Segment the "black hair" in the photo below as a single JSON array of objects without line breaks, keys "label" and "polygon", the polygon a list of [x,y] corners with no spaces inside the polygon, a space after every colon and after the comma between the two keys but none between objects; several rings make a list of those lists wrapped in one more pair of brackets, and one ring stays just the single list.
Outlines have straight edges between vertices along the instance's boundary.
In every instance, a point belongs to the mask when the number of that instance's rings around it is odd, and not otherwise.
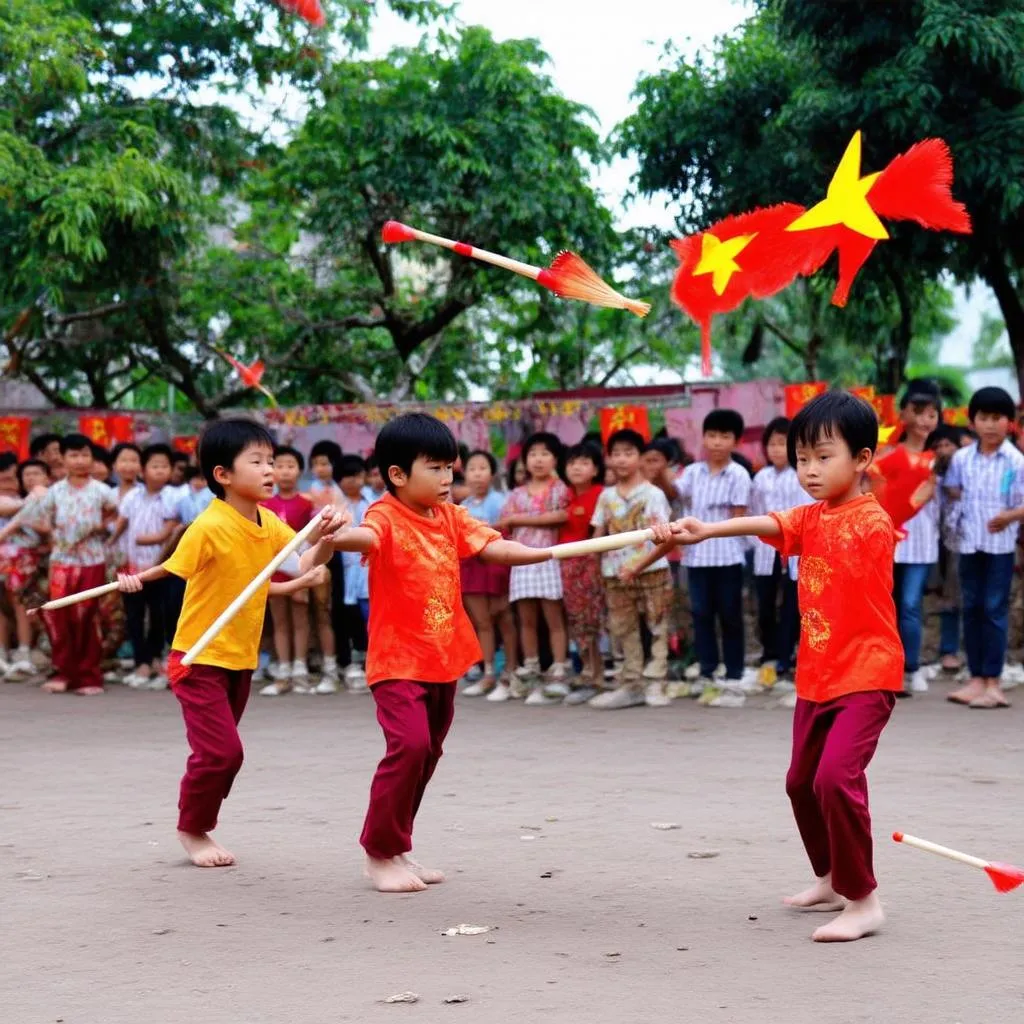
[{"label": "black hair", "polygon": [[32,439],[29,448],[29,453],[31,458],[36,458],[51,444],[56,442],[59,443],[62,441],[61,435],[54,433],[44,433]]},{"label": "black hair", "polygon": [[183,462],[187,464],[191,462],[190,456],[187,453],[175,451],[171,451],[170,460],[171,460],[172,468],[175,464]]},{"label": "black hair", "polygon": [[199,463],[208,485],[215,496],[221,499],[225,498],[225,489],[215,478],[215,470],[218,466],[232,471],[235,460],[247,449],[254,446],[265,447],[273,450],[274,445],[273,438],[265,427],[252,420],[240,417],[214,421],[208,424],[199,439],[198,450]]},{"label": "black hair", "polygon": [[[27,491],[24,485],[24,471],[29,468],[41,468],[49,479],[50,471],[49,467],[43,460],[35,458],[31,458],[17,465],[17,475],[19,490],[23,497],[27,497]],[[0,469],[2,469],[2,463],[0,463]],[[1,461],[4,456],[0,456]]]},{"label": "black hair", "polygon": [[615,431],[610,434],[606,443],[605,449],[607,454],[611,454],[614,446],[620,444],[635,448],[638,453],[643,453],[646,443],[642,435],[638,432],[629,428],[624,428]]},{"label": "black hair", "polygon": [[368,471],[377,468],[379,466],[375,450],[367,458],[366,462]]},{"label": "black hair", "polygon": [[940,388],[935,381],[925,378],[918,378],[907,381],[904,393],[900,401],[900,409],[904,411],[908,406],[931,405],[941,414],[942,408],[942,397]]},{"label": "black hair", "polygon": [[485,458],[489,465],[492,477],[498,475],[498,464],[493,454],[488,451],[481,449],[476,449],[469,452],[463,462],[463,466],[466,467],[469,461],[473,458],[478,456]]},{"label": "black hair", "polygon": [[274,447],[274,458],[281,456],[289,456],[295,459],[301,474],[305,469],[305,460],[301,453],[293,447],[285,445],[279,445]]},{"label": "black hair", "polygon": [[515,479],[517,466],[522,465],[525,471],[525,463],[521,452],[516,457],[509,460],[507,466],[507,473],[506,478],[507,488],[510,492],[518,486]]},{"label": "black hair", "polygon": [[341,446],[336,442],[329,440],[322,440],[315,443],[310,451],[309,459],[311,464],[316,457],[326,457],[331,465],[332,473],[332,478],[336,483],[339,479],[338,469],[343,453]]},{"label": "black hair", "polygon": [[118,457],[123,451],[128,450],[134,451],[140,458],[141,462],[142,450],[138,445],[130,442],[124,442],[116,444],[111,452],[111,459],[112,463],[116,461]]},{"label": "black hair", "polygon": [[541,431],[531,434],[522,445],[521,456],[525,465],[530,451],[533,447],[542,446],[554,455],[557,463],[561,464],[564,448],[559,438],[553,433]]},{"label": "black hair", "polygon": [[730,456],[732,461],[739,465],[748,472],[751,478],[755,476],[753,465],[747,457],[738,451],[733,451]]},{"label": "black hair", "polygon": [[[75,452],[87,449],[91,452],[93,443],[89,438],[82,434],[78,433],[72,433],[58,439],[55,435],[51,436],[51,441],[57,438],[60,442],[60,452],[63,455],[69,452]],[[40,453],[46,445],[39,449]]]},{"label": "black hair", "polygon": [[0,472],[5,472],[17,466],[18,462],[17,456],[11,452],[0,452]]},{"label": "black hair", "polygon": [[156,443],[146,447],[142,452],[141,457],[141,463],[143,470],[153,458],[161,455],[166,457],[171,465],[173,466],[174,461],[172,449],[166,444],[160,443]]},{"label": "black hair", "polygon": [[864,400],[847,392],[834,390],[816,397],[799,411],[792,421],[787,441],[787,450],[790,464],[796,467],[796,449],[798,444],[812,447],[825,438],[840,439],[845,442],[853,457],[865,449],[875,452],[878,441],[878,418],[872,406]]},{"label": "black hair", "polygon": [[366,472],[366,461],[357,455],[352,454],[343,456],[339,463],[337,475],[339,480],[346,477],[353,477]]},{"label": "black hair", "polygon": [[205,479],[202,468],[194,465],[189,465],[185,471],[185,482],[190,483],[199,476]]},{"label": "black hair", "polygon": [[390,468],[394,466],[407,475],[411,473],[414,462],[421,457],[446,463],[454,463],[458,454],[458,448],[453,434],[445,424],[436,418],[424,413],[407,413],[394,418],[383,427],[376,441],[375,453],[388,491],[394,495],[396,488],[390,478]]},{"label": "black hair", "polygon": [[954,425],[944,424],[940,424],[929,434],[925,444],[925,449],[931,449],[941,441],[949,441],[957,447],[959,447],[963,434],[962,428]]},{"label": "black hair", "polygon": [[983,387],[974,393],[969,401],[968,416],[972,423],[979,413],[983,413],[1006,416],[1011,422],[1015,420],[1016,414],[1016,409],[1013,399],[1004,389],[997,387]]},{"label": "black hair", "polygon": [[605,468],[603,453],[599,447],[590,441],[585,440],[568,448],[565,454],[565,462],[566,466],[575,459],[590,459],[596,468],[595,480],[603,484]]},{"label": "black hair", "polygon": [[643,447],[643,453],[654,451],[663,455],[669,463],[677,462],[679,458],[679,447],[676,441],[666,436],[660,436],[655,438]]},{"label": "black hair", "polygon": [[109,450],[105,447],[94,442],[91,446],[92,454],[94,461],[100,461],[109,469],[112,465],[112,458]]},{"label": "black hair", "polygon": [[741,439],[745,429],[745,424],[742,416],[734,410],[728,409],[715,409],[708,413],[703,422],[702,433],[713,431],[723,433],[732,433],[737,442]]},{"label": "black hair", "polygon": [[788,438],[791,422],[787,417],[781,416],[772,419],[765,428],[762,435],[762,446],[766,453],[769,441],[774,435],[780,434],[784,437]]}]

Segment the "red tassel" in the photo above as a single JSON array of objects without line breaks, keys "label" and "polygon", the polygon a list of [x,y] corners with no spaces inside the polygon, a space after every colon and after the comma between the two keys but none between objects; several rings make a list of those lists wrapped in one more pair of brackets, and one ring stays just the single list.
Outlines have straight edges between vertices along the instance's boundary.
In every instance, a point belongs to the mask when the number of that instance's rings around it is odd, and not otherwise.
[{"label": "red tassel", "polygon": [[327,22],[319,0],[278,0],[281,7],[290,13],[294,13],[316,28],[322,28]]}]

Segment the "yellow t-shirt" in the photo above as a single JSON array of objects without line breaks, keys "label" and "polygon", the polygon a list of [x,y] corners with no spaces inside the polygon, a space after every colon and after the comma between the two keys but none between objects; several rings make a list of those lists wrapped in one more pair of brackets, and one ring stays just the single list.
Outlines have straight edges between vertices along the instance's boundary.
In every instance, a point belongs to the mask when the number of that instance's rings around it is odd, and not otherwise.
[{"label": "yellow t-shirt", "polygon": [[[187,652],[221,613],[296,534],[267,508],[259,507],[260,524],[250,521],[223,500],[214,499],[205,511],[187,528],[175,552],[164,564],[165,569],[187,581],[182,609],[172,647],[175,651]],[[268,580],[197,658],[195,662],[233,670],[247,670],[256,668],[269,588]]]}]

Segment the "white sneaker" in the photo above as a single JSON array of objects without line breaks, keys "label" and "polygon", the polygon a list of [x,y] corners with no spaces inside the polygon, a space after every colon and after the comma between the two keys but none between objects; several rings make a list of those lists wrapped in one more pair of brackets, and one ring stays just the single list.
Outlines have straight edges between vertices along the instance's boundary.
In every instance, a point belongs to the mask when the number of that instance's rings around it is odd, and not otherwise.
[{"label": "white sneaker", "polygon": [[313,689],[312,692],[319,695],[327,695],[339,693],[342,688],[337,676],[328,675],[324,675]]},{"label": "white sneaker", "polygon": [[124,677],[124,685],[137,689],[148,689],[152,677],[151,675],[140,675],[137,670]]},{"label": "white sneaker", "polygon": [[778,706],[791,709],[796,707],[797,701],[797,695],[794,688],[794,691],[784,694],[778,702]]},{"label": "white sneaker", "polygon": [[284,695],[288,693],[290,689],[290,683],[287,681],[274,681],[259,690],[259,696],[275,697]]},{"label": "white sneaker", "polygon": [[615,661],[611,667],[604,670],[604,677],[606,681],[613,681],[617,679],[621,676],[623,669],[623,664],[619,661]]},{"label": "white sneaker", "polygon": [[543,689],[545,695],[561,702],[571,692],[571,686],[566,682],[554,682],[546,685]]},{"label": "white sneaker", "polygon": [[649,707],[665,707],[671,705],[671,699],[665,691],[665,684],[661,681],[652,681],[646,686],[644,702]]},{"label": "white sneaker", "polygon": [[466,673],[465,677],[468,682],[475,683],[480,681],[483,677],[484,673],[482,668],[478,665],[475,665]]},{"label": "white sneaker", "polygon": [[485,696],[491,692],[495,687],[496,683],[493,677],[480,677],[479,681],[475,682],[461,690],[461,695],[468,697],[476,697]]},{"label": "white sneaker", "polygon": [[37,674],[35,667],[27,658],[20,659],[9,665],[4,674],[5,680],[9,682],[18,682],[33,677]]},{"label": "white sneaker", "polygon": [[726,675],[726,668],[724,664],[719,664],[716,668],[713,673],[713,677],[716,679],[724,679]]},{"label": "white sneaker", "polygon": [[1015,688],[1024,684],[1024,664],[1005,664],[1001,678],[1001,687],[1005,690]]},{"label": "white sneaker", "polygon": [[527,658],[521,666],[515,670],[514,674],[517,679],[522,680],[530,680],[540,675],[540,663],[538,658]]},{"label": "white sneaker", "polygon": [[701,669],[700,664],[695,662],[686,668],[684,672],[684,679],[691,682],[696,682],[701,676]]},{"label": "white sneaker", "polygon": [[709,702],[707,706],[714,708],[735,708],[744,707],[746,700],[746,693],[736,688],[730,688],[728,689],[723,689],[719,695]]},{"label": "white sneaker", "polygon": [[487,694],[486,701],[496,703],[509,701],[511,695],[510,686],[504,682],[499,682],[490,693]]},{"label": "white sneaker", "polygon": [[509,695],[510,699],[519,700],[523,699],[530,693],[530,687],[527,681],[516,674],[513,674],[510,684],[510,690]]},{"label": "white sneaker", "polygon": [[929,684],[927,676],[923,669],[918,669],[909,677],[909,688],[912,693],[924,693],[929,691]]},{"label": "white sneaker", "polygon": [[538,686],[533,688],[526,698],[524,703],[529,706],[550,706],[561,703],[564,696],[558,697],[547,696],[545,688]]},{"label": "white sneaker", "polygon": [[5,648],[0,650],[0,674],[5,674],[11,666],[9,659],[10,655],[8,650]]},{"label": "white sneaker", "polygon": [[607,710],[627,708],[639,706],[643,706],[646,702],[644,693],[634,686],[621,686],[616,689],[599,694],[589,701],[588,706],[596,709]]},{"label": "white sneaker", "polygon": [[353,665],[346,670],[345,677],[345,686],[350,693],[369,693],[369,688],[365,673],[361,667]]},{"label": "white sneaker", "polygon": [[295,660],[290,667],[290,675],[293,693],[302,694],[310,694],[315,692],[310,680],[308,669],[305,662],[300,660]]},{"label": "white sneaker", "polygon": [[750,667],[745,669],[741,678],[737,681],[727,681],[730,686],[734,686],[739,689],[748,694],[758,692],[761,687],[761,673],[759,668]]},{"label": "white sneaker", "polygon": [[702,688],[695,681],[691,682],[683,680],[676,680],[666,683],[665,690],[670,699],[681,699],[695,696],[699,696]]},{"label": "white sneaker", "polygon": [[169,683],[167,676],[161,673],[149,676],[148,684],[139,688],[153,691],[160,691],[168,689]]},{"label": "white sneaker", "polygon": [[562,701],[563,705],[570,706],[577,706],[587,703],[599,694],[600,691],[594,686],[588,683],[577,687],[569,692]]}]

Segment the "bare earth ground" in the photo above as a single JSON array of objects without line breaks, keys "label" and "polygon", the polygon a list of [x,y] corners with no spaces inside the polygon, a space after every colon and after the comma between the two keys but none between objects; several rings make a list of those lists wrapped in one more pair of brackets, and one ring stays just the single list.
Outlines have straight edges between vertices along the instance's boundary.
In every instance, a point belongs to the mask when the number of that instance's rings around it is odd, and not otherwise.
[{"label": "bare earth ground", "polygon": [[[453,734],[419,821],[419,856],[450,871],[450,882],[418,896],[382,896],[366,890],[357,843],[370,773],[383,748],[367,697],[253,699],[244,726],[248,758],[217,836],[241,858],[235,870],[200,870],[186,866],[173,835],[177,783],[185,747],[174,697],[114,689],[103,698],[47,697],[37,690],[7,685],[0,693],[0,1019],[5,1024],[328,1024],[383,1021],[566,1022],[621,1024],[657,1021],[789,1024],[876,1022],[999,1024],[1024,1020],[1024,980],[1019,969],[1024,922],[1024,889],[1001,897],[981,873],[891,843],[886,836],[897,828],[995,859],[1024,861],[1024,693],[1011,713],[978,714],[946,705],[937,693],[899,705],[871,772],[878,869],[890,921],[883,935],[848,946],[812,945],[808,933],[824,918],[783,911],[778,896],[803,886],[809,874],[781,786],[788,755],[789,711],[759,706],[716,713],[683,701],[664,711],[497,707],[461,700]],[[494,927],[482,936],[441,937],[441,930],[464,923]],[[418,1005],[384,1005],[380,1000],[408,989],[420,995]],[[680,830],[654,831],[651,822],[677,822]],[[470,997],[467,1005],[442,1005],[450,994]],[[713,850],[718,857],[691,860],[689,853]]]}]

